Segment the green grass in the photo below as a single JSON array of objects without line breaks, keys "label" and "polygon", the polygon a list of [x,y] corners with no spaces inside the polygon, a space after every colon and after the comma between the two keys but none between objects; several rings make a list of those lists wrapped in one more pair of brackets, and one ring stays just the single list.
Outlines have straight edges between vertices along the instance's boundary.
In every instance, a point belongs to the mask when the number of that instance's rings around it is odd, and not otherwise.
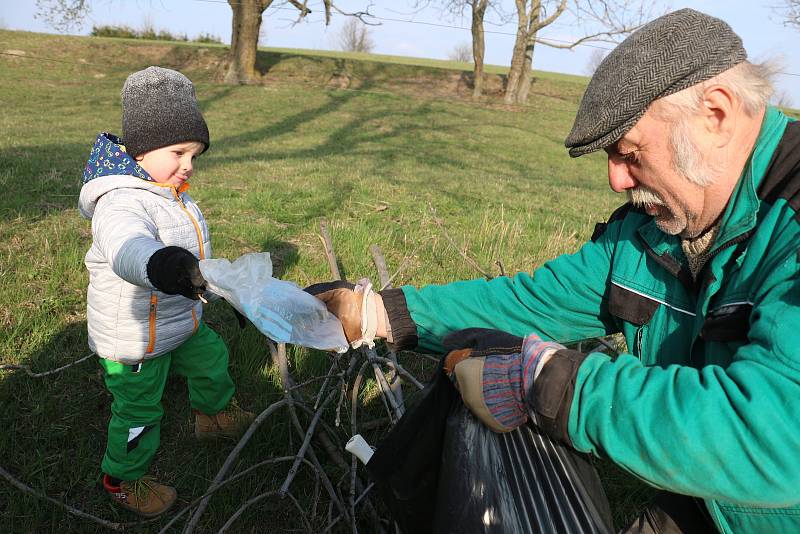
[{"label": "green grass", "polygon": [[[431,207],[454,240],[485,269],[497,274],[498,259],[509,272],[529,271],[556,254],[574,251],[622,199],[608,190],[602,156],[569,159],[563,146],[583,85],[567,77],[540,75],[529,107],[512,109],[480,105],[432,91],[408,91],[404,76],[431,84],[450,75],[450,68],[392,64],[334,54],[267,51],[260,55],[265,86],[230,87],[216,83],[223,48],[217,46],[67,37],[0,31],[0,51],[23,50],[26,57],[0,56],[0,94],[4,95],[0,124],[0,316],[0,362],[26,364],[40,372],[87,354],[85,302],[87,275],[82,259],[91,241],[90,223],[80,217],[76,208],[83,165],[98,131],[120,132],[119,90],[128,73],[154,63],[180,69],[193,79],[212,138],[210,150],[199,159],[191,190],[210,224],[216,256],[233,259],[248,251],[272,251],[278,276],[302,285],[330,278],[318,232],[319,219],[327,216],[343,275],[378,277],[367,249],[373,242],[382,248],[396,285],[441,283],[478,276],[453,249],[434,220]],[[117,522],[133,519],[113,506],[97,487],[110,402],[96,363],[89,361],[55,376],[32,380],[23,373],[0,372],[0,465],[27,483],[74,506]],[[202,494],[234,444],[200,445],[191,437],[185,382],[175,377],[166,387],[162,445],[151,471],[177,487],[182,504]],[[240,404],[258,412],[281,396],[263,337],[251,327],[240,332],[223,304],[211,304],[205,317],[227,340]],[[0,482],[3,532],[95,531],[95,526]],[[214,497],[202,523],[203,531],[216,531],[244,499],[279,486],[289,469],[286,464],[265,468]],[[284,416],[270,418],[241,455],[239,469],[268,457],[294,454],[300,445]],[[233,527],[238,531],[280,531],[301,527],[289,502],[272,500],[245,513]],[[644,487],[606,465],[609,491],[618,521],[632,513],[648,497]],[[290,353],[293,374],[298,382],[327,372],[329,363],[324,354],[294,349]],[[325,89],[326,75],[347,68],[361,90]],[[313,477],[303,469],[292,487],[303,504],[312,501]],[[423,376],[431,372],[411,353],[400,358]],[[380,401],[367,393],[365,417],[380,415]],[[343,445],[349,433],[341,428],[338,435]]]}]

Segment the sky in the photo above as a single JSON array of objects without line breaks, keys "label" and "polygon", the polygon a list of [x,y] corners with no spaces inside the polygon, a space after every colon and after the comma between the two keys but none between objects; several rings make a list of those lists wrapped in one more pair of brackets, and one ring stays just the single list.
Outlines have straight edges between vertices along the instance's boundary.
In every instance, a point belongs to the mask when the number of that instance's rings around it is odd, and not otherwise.
[{"label": "sky", "polygon": [[[756,61],[777,60],[780,73],[776,75],[776,95],[787,105],[800,108],[800,56],[795,52],[800,41],[800,30],[785,26],[776,7],[783,0],[699,0],[694,2],[670,2],[669,9],[690,7],[723,19],[741,36],[750,59]],[[469,18],[452,17],[435,8],[413,9],[414,0],[337,0],[335,4],[345,11],[359,11],[371,4],[369,12],[378,17],[380,25],[370,28],[375,53],[383,54],[446,59],[458,45],[470,43]],[[78,35],[88,35],[93,25],[125,25],[140,29],[147,25],[192,37],[202,34],[216,35],[226,43],[230,42],[232,11],[226,0],[91,0],[92,10],[84,25],[69,32]],[[275,0],[263,17],[262,29],[266,35],[262,46],[315,49],[338,49],[338,35],[347,17],[335,14],[329,26],[325,26],[320,0],[309,0],[308,5],[315,11],[304,22],[296,23],[296,11],[280,0]],[[570,50],[557,49],[539,45],[535,48],[534,69],[586,75],[594,54],[605,53],[615,45],[607,43],[597,43]],[[56,33],[36,16],[36,0],[0,0],[0,28]],[[487,26],[486,64],[509,65],[514,38],[515,21],[500,24],[496,16],[489,16],[494,23]],[[540,36],[568,41],[580,37],[563,16],[542,32]],[[513,11],[513,1],[503,0],[508,13]]]}]

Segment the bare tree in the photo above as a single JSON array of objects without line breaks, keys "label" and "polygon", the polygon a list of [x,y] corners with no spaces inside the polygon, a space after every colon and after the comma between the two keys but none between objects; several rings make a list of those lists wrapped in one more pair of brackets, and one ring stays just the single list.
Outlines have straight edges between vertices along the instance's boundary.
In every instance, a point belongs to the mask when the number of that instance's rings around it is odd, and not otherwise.
[{"label": "bare tree", "polygon": [[777,11],[786,19],[785,24],[800,30],[800,0],[782,0],[782,4],[775,6]]},{"label": "bare tree", "polygon": [[374,47],[374,43],[367,27],[362,21],[356,18],[349,18],[340,31],[339,36],[339,45],[342,50],[348,52],[355,52],[368,53],[372,51]]},{"label": "bare tree", "polygon": [[479,98],[482,94],[483,87],[485,44],[484,23],[485,14],[489,6],[490,0],[466,0],[471,9],[471,26],[474,68],[473,71],[473,98]]},{"label": "bare tree", "polygon": [[36,8],[35,18],[42,20],[57,31],[64,32],[81,25],[83,21],[90,11],[90,4],[89,0],[36,0]]},{"label": "bare tree", "polygon": [[492,8],[500,13],[502,0],[415,0],[414,7],[420,8],[432,5],[437,5],[444,12],[455,18],[462,18],[467,8],[469,8],[471,16],[472,52],[472,60],[474,65],[473,72],[474,83],[473,88],[473,98],[478,98],[482,95],[484,66],[485,44],[484,21],[488,9]]},{"label": "bare tree", "polygon": [[[537,43],[555,48],[572,49],[586,42],[613,42],[635,30],[650,18],[650,13],[656,5],[642,0],[515,0],[517,16],[517,32],[508,76],[504,101],[510,104],[521,104],[527,101],[532,79],[532,67],[534,47]],[[539,37],[539,31],[549,26],[565,14],[570,15],[571,27],[581,30],[582,36],[567,42],[557,41]]]},{"label": "bare tree", "polygon": [[456,45],[451,51],[448,55],[449,59],[453,61],[462,62],[467,62],[471,63],[473,60],[473,54],[472,45],[469,43],[463,42]]},{"label": "bare tree", "polygon": [[592,75],[597,69],[607,55],[608,51],[604,49],[600,48],[595,48],[592,52],[586,66],[585,71],[588,75]]},{"label": "bare tree", "polygon": [[[263,12],[273,4],[274,0],[227,0],[233,12],[230,60],[224,79],[226,83],[239,84],[253,83],[259,79],[256,70],[256,57]],[[36,0],[37,10],[36,16],[58,30],[64,31],[74,26],[81,24],[90,11],[91,0]],[[342,15],[356,17],[369,25],[368,19],[371,15],[368,10],[351,13],[345,12],[336,7],[333,0],[322,0],[325,14],[325,24],[329,25],[333,10]],[[283,3],[290,4],[298,10],[298,21],[312,12],[307,6],[308,0],[279,0],[276,5]]]}]

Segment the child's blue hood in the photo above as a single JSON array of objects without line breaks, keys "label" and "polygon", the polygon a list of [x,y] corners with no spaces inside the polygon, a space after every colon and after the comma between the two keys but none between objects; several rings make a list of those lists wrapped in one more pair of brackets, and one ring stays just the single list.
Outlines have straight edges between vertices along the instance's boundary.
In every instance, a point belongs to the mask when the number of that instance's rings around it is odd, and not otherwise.
[{"label": "child's blue hood", "polygon": [[83,172],[83,185],[99,177],[115,175],[125,175],[137,177],[147,181],[154,181],[144,169],[126,152],[121,139],[107,132],[103,132],[98,135]]}]

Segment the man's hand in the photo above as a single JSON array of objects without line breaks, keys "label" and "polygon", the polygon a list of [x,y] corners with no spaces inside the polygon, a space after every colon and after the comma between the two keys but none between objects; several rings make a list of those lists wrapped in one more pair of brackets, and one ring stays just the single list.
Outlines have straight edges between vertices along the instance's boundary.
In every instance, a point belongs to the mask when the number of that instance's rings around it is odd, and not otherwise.
[{"label": "man's hand", "polygon": [[308,286],[304,290],[324,302],[329,312],[336,316],[342,324],[346,338],[349,343],[361,338],[361,314],[362,298],[354,292],[355,284],[345,281],[335,281],[331,282],[319,283]]},{"label": "man's hand", "polygon": [[201,273],[198,260],[192,253],[185,249],[175,246],[168,246],[157,251],[149,259],[147,265],[147,276],[155,288],[167,294],[179,294],[189,299],[198,300],[200,294],[206,290],[206,282]]},{"label": "man's hand", "polygon": [[354,349],[365,343],[371,347],[377,331],[379,318],[376,304],[379,297],[375,295],[368,280],[364,279],[355,284],[345,281],[337,281],[314,284],[305,288],[305,291],[315,296],[324,302],[329,312],[336,316],[342,324],[347,341]]},{"label": "man's hand", "polygon": [[455,382],[464,403],[477,418],[495,432],[508,432],[524,424],[528,420],[527,397],[531,390],[537,366],[541,358],[564,347],[556,343],[542,341],[535,333],[523,338],[497,330],[471,328],[451,333],[443,339],[443,346],[449,351],[444,360],[444,369]]}]

